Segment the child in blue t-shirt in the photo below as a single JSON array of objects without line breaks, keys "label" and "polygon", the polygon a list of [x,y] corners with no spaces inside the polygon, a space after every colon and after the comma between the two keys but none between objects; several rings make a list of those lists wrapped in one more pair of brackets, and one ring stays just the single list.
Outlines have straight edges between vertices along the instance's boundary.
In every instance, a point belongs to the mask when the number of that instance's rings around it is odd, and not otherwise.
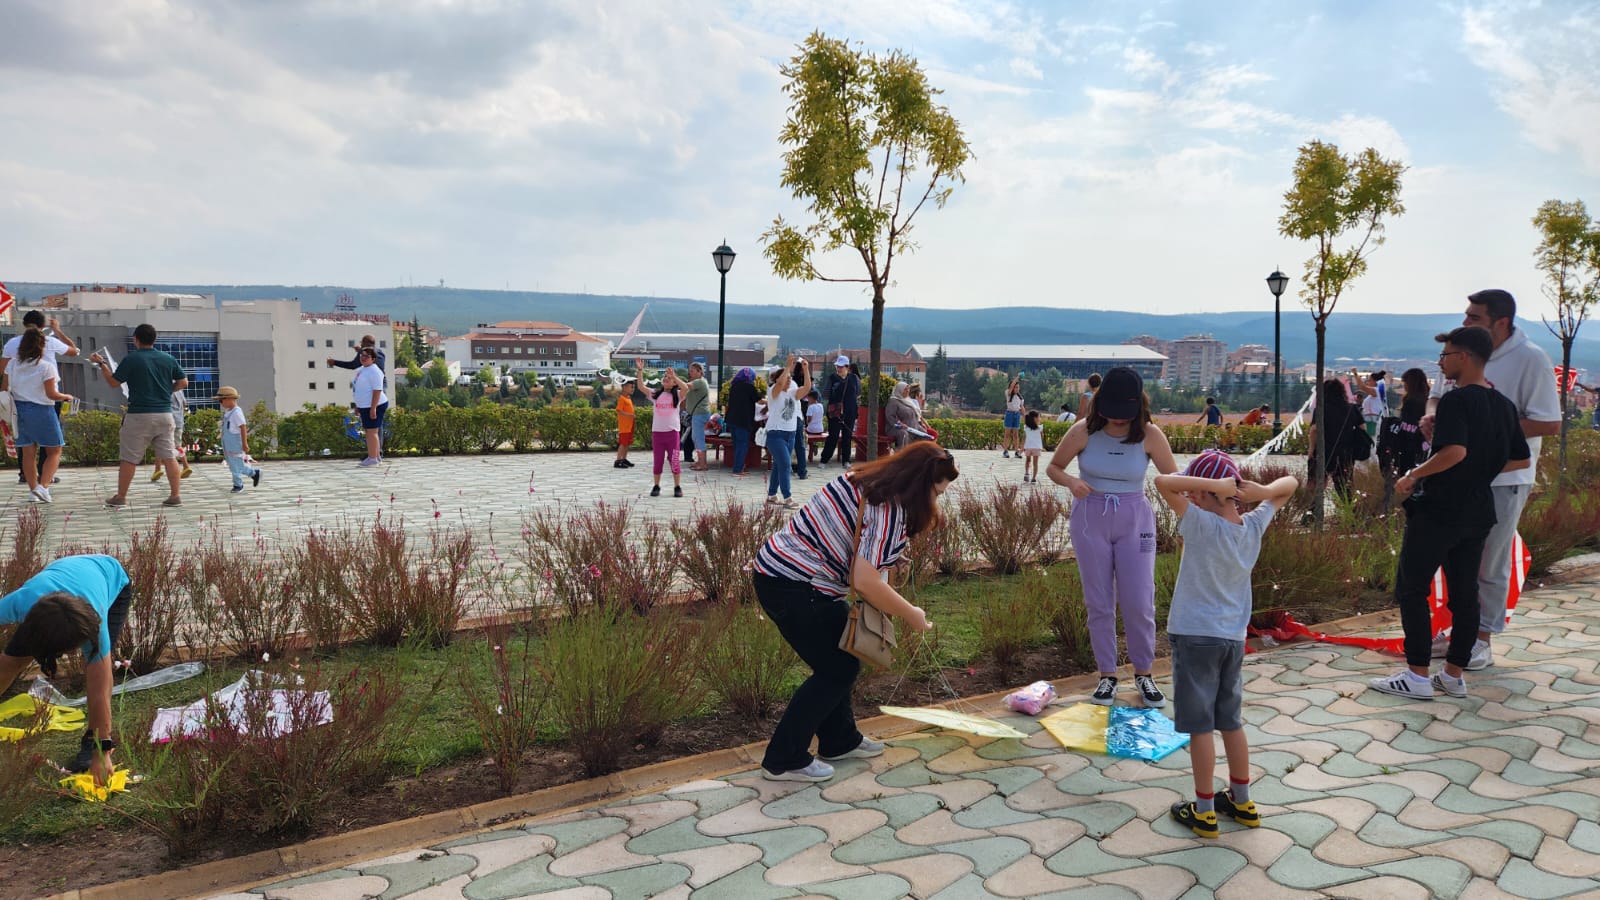
[{"label": "child in blue t-shirt", "polygon": [[[1287,475],[1266,486],[1241,480],[1239,468],[1226,453],[1209,449],[1191,462],[1182,475],[1157,475],[1154,485],[1178,518],[1184,548],[1166,627],[1172,653],[1174,729],[1191,737],[1189,749],[1197,799],[1173,804],[1171,816],[1201,837],[1218,837],[1218,810],[1247,827],[1259,827],[1261,817],[1249,796],[1249,750],[1242,722],[1242,665],[1246,633],[1252,609],[1251,577],[1264,532],[1277,508],[1299,487],[1297,479]],[[1229,769],[1230,790],[1217,795],[1213,780],[1217,757],[1212,732],[1220,731]],[[1241,513],[1240,503],[1260,502],[1249,513]]]}]

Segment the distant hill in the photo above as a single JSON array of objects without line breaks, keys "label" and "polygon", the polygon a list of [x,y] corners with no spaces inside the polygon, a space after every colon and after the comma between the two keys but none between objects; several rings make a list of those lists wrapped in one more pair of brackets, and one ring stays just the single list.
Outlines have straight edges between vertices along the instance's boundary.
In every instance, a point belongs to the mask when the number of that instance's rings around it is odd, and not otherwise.
[{"label": "distant hill", "polygon": [[[692,299],[412,287],[358,289],[329,286],[243,285],[146,285],[154,290],[215,294],[220,300],[297,297],[308,311],[331,311],[340,293],[349,293],[363,312],[387,313],[396,320],[417,319],[447,334],[462,334],[477,324],[511,319],[554,320],[584,331],[623,331],[645,303],[649,304],[643,330],[716,333],[717,303]],[[1119,343],[1139,333],[1170,339],[1206,332],[1232,346],[1254,343],[1272,345],[1274,320],[1270,311],[1153,315],[1138,312],[1021,307],[952,310],[900,307],[891,304],[885,313],[884,347],[903,350],[913,343]],[[1336,313],[1329,321],[1327,357],[1423,357],[1434,353],[1433,335],[1461,324],[1459,314]],[[780,334],[784,345],[824,349],[838,346],[867,346],[870,323],[870,309],[850,310],[731,304],[726,312],[729,333]],[[1283,353],[1289,366],[1314,359],[1315,345],[1310,315],[1298,305],[1283,313]],[[1600,323],[1594,323],[1574,347],[1574,365],[1600,371]],[[70,284],[8,283],[24,304],[69,288]],[[1559,361],[1559,345],[1537,320],[1524,323],[1533,339]]]}]

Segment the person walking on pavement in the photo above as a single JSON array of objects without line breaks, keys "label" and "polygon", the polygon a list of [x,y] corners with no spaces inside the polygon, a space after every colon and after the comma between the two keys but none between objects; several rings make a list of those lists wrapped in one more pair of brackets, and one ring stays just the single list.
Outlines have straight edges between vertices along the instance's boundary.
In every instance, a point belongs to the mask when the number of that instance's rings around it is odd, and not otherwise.
[{"label": "person walking on pavement", "polygon": [[826,467],[837,449],[841,464],[848,469],[850,464],[861,390],[861,378],[851,371],[849,357],[840,354],[834,361],[834,371],[829,375],[824,392],[826,400],[827,435],[820,458],[820,465]]},{"label": "person walking on pavement", "polygon": [[180,493],[180,472],[174,443],[171,413],[172,393],[187,388],[188,380],[182,368],[174,357],[153,347],[158,335],[154,326],[144,323],[134,329],[135,349],[126,355],[113,371],[102,354],[94,354],[91,358],[106,384],[119,391],[124,384],[128,387],[128,406],[120,430],[120,459],[117,492],[106,500],[107,508],[120,509],[127,505],[127,494],[137,468],[147,450],[153,449],[156,459],[165,467],[170,492],[163,505],[173,507],[182,505]]},{"label": "person walking on pavement", "polygon": [[[25,330],[41,330],[46,335],[45,346],[41,359],[54,366],[59,356],[73,357],[79,355],[79,348],[68,336],[61,332],[58,320],[52,317],[47,320],[43,312],[33,308],[22,317]],[[0,352],[0,390],[9,390],[8,377],[8,366],[17,356],[23,335],[19,334],[7,340]],[[37,472],[42,476],[45,458],[41,455],[37,461]],[[26,475],[19,473],[18,483],[29,484]],[[46,487],[61,480],[58,474],[49,482],[44,483]],[[54,412],[59,416],[62,406],[58,402],[54,404]]]}]

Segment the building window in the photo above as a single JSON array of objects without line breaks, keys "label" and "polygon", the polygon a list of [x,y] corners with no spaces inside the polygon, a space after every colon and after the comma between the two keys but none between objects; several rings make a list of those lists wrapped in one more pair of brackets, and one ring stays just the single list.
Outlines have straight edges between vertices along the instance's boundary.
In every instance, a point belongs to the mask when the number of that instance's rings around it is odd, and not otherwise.
[{"label": "building window", "polygon": [[347,339],[347,346],[350,348],[355,348],[356,344],[354,339]]},{"label": "building window", "polygon": [[308,382],[308,389],[313,391],[317,389],[317,382]]},{"label": "building window", "polygon": [[334,382],[328,382],[327,385],[329,390],[333,390],[337,388]]},{"label": "building window", "polygon": [[315,343],[314,339],[307,339],[307,348],[315,348]]},{"label": "building window", "polygon": [[326,339],[325,343],[327,348],[332,348],[334,345],[332,339]]},{"label": "building window", "polygon": [[315,369],[316,365],[315,361],[308,361],[308,369]]},{"label": "building window", "polygon": [[385,349],[386,349],[387,345],[387,340],[379,340],[379,347]]},{"label": "building window", "polygon": [[546,351],[546,348],[542,346],[538,347],[540,355],[545,355]]}]

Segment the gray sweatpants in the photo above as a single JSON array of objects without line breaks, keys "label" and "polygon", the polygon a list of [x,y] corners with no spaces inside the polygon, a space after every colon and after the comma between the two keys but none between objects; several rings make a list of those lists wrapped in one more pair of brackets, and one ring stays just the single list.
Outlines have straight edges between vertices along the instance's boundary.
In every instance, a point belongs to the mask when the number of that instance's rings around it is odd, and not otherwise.
[{"label": "gray sweatpants", "polygon": [[1478,577],[1480,616],[1479,629],[1496,634],[1503,632],[1506,626],[1506,611],[1510,587],[1512,546],[1519,520],[1530,490],[1531,485],[1505,485],[1491,487],[1497,521],[1486,540],[1481,559]]}]

